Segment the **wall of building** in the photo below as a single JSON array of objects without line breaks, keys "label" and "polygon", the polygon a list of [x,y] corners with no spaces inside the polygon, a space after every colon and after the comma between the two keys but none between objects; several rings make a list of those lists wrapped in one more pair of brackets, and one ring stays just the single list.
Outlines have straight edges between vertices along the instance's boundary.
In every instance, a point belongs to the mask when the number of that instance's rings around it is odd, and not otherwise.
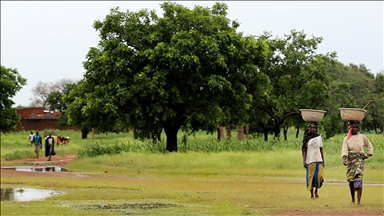
[{"label": "wall of building", "polygon": [[69,130],[74,130],[78,131],[82,129],[75,127],[62,127],[57,124],[58,119],[23,119],[22,118],[21,123],[22,126],[17,128],[17,131],[23,131],[21,130],[30,131],[37,131],[35,130],[41,131],[45,129],[50,129]]},{"label": "wall of building", "polygon": [[81,130],[80,128],[74,127],[62,127],[58,125],[58,119],[61,114],[60,112],[48,113],[50,112],[44,112],[44,107],[29,107],[27,108],[21,108],[17,110],[18,113],[21,117],[21,126],[16,129],[18,131],[23,131],[21,130],[30,131],[34,131],[38,130],[41,131],[45,129],[49,129],[70,130]]}]

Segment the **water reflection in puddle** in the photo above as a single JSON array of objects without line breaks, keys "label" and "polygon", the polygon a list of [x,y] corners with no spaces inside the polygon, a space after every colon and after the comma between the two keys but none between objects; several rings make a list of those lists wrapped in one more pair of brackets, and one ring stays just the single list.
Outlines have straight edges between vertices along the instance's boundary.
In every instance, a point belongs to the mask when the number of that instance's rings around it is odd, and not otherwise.
[{"label": "water reflection in puddle", "polygon": [[28,172],[63,172],[68,171],[67,169],[57,166],[17,166],[13,167],[3,167],[0,169],[11,170],[21,171]]},{"label": "water reflection in puddle", "polygon": [[54,190],[47,190],[31,188],[1,188],[1,201],[18,201],[22,202],[45,199],[50,196],[56,195],[60,195],[61,193],[53,191]]}]

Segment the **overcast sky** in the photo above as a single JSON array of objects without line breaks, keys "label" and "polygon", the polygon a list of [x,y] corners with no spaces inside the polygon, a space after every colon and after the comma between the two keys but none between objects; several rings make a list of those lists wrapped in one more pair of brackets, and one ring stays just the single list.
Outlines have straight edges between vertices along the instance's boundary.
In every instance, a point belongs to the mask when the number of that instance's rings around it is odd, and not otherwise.
[{"label": "overcast sky", "polygon": [[[1,65],[10,68],[16,68],[23,77],[27,78],[27,84],[13,99],[16,105],[29,106],[32,95],[31,91],[38,81],[55,82],[64,78],[68,79],[79,80],[83,78],[84,70],[82,64],[90,47],[97,46],[99,39],[98,34],[92,27],[94,20],[103,20],[108,13],[111,7],[119,6],[122,11],[137,11],[143,8],[154,9],[162,15],[160,7],[161,1],[88,1],[84,2],[72,1],[61,2],[53,1],[28,2],[12,1],[1,1]],[[338,60],[345,64],[363,64],[374,73],[384,70],[383,47],[383,2],[334,2],[330,1],[322,2],[292,2],[228,1],[228,17],[232,20],[236,19],[241,23],[239,30],[247,34],[260,35],[265,31],[269,31],[275,36],[282,37],[293,29],[302,30],[309,36],[323,37],[324,41],[319,45],[318,53],[324,53],[336,51],[338,55]],[[192,7],[197,4],[211,7],[215,2],[203,1],[180,1],[184,6]]]}]

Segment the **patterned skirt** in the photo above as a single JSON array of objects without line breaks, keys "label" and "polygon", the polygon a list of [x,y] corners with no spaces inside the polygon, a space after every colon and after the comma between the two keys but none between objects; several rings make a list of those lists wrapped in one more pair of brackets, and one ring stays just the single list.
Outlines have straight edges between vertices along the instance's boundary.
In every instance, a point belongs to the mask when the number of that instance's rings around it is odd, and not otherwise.
[{"label": "patterned skirt", "polygon": [[363,154],[362,154],[359,152],[353,151],[349,151],[348,155],[348,159],[347,172],[346,174],[348,183],[349,182],[353,182],[354,184],[354,188],[357,189],[362,187],[362,182],[364,171],[364,161],[362,158]]}]

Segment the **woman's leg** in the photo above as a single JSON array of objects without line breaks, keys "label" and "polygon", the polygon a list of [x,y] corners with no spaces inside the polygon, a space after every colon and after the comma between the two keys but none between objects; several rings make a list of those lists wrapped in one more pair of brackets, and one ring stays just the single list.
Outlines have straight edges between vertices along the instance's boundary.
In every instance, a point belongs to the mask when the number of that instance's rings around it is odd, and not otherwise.
[{"label": "woman's leg", "polygon": [[354,183],[353,182],[349,182],[350,193],[351,195],[352,200],[352,204],[356,203],[355,202],[355,192]]},{"label": "woman's leg", "polygon": [[357,197],[358,205],[362,205],[361,200],[362,192],[363,188],[361,187],[362,188],[358,188],[357,191]]},{"label": "woman's leg", "polygon": [[315,197],[316,199],[319,198],[318,192],[318,188],[316,186],[315,193]]},{"label": "woman's leg", "polygon": [[52,160],[51,159],[52,149],[52,145],[50,145],[49,148],[49,155],[48,153],[49,156],[48,161]]}]

